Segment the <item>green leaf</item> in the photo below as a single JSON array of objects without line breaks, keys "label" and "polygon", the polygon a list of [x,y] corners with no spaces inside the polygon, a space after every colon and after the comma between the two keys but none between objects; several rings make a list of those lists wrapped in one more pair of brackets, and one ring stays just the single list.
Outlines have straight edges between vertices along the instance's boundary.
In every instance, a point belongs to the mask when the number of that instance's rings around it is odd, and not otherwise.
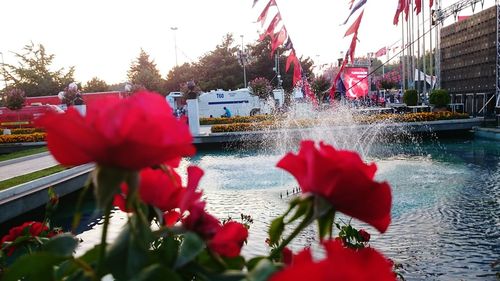
[{"label": "green leaf", "polygon": [[161,246],[159,247],[157,252],[159,256],[159,262],[169,267],[172,267],[176,261],[179,250],[180,243],[179,241],[175,239],[173,235],[168,235],[162,239]]},{"label": "green leaf", "polygon": [[53,267],[59,264],[67,259],[67,258],[57,255],[51,253],[43,252],[40,252],[29,255],[26,255],[19,258],[5,273],[2,279],[4,281],[17,281],[22,279],[26,280],[49,281],[53,280]]},{"label": "green leaf", "polygon": [[249,271],[253,270],[255,267],[261,260],[266,259],[267,259],[267,257],[259,256],[260,257],[255,257],[249,260],[246,265]]},{"label": "green leaf", "polygon": [[42,248],[42,250],[53,254],[68,257],[73,255],[73,253],[78,245],[78,239],[70,233],[65,233],[56,236],[48,241]]},{"label": "green leaf", "polygon": [[276,267],[270,260],[266,259],[262,259],[255,267],[252,271],[249,272],[247,280],[250,281],[264,281],[268,280],[271,275],[278,269]]},{"label": "green leaf", "polygon": [[284,218],[282,217],[278,217],[272,221],[269,229],[269,233],[270,245],[276,245],[280,240],[282,234],[285,228]]},{"label": "green leaf", "polygon": [[145,268],[137,274],[134,278],[130,279],[130,281],[152,281],[161,280],[178,281],[182,281],[181,277],[169,268],[162,266],[158,264],[155,264]]},{"label": "green leaf", "polygon": [[186,233],[180,247],[179,255],[175,264],[175,268],[181,267],[193,260],[205,247],[204,242],[196,234],[192,233]]},{"label": "green leaf", "polygon": [[232,270],[241,270],[244,268],[245,264],[245,260],[243,257],[239,256],[238,257],[230,258],[223,258],[224,261],[227,266],[227,268],[225,269]]},{"label": "green leaf", "polygon": [[296,208],[296,212],[295,213],[286,223],[288,224],[292,222],[305,215],[308,211],[311,206],[312,203],[310,197],[306,198],[301,198],[301,201],[297,203],[298,208]]}]

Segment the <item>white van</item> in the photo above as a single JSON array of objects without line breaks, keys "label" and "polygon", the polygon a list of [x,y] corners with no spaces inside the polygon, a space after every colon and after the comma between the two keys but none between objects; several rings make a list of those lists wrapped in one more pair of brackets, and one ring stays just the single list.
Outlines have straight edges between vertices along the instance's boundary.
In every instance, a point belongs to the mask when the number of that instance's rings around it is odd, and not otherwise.
[{"label": "white van", "polygon": [[283,106],[284,94],[283,90],[274,90],[273,95],[274,99],[267,101],[260,100],[259,97],[252,95],[249,89],[245,88],[243,89],[235,90],[233,91],[215,90],[201,94],[198,99],[199,107],[199,117],[221,117],[225,112],[224,107],[228,108],[231,112],[233,116],[251,116],[257,114],[270,114],[274,108]]}]

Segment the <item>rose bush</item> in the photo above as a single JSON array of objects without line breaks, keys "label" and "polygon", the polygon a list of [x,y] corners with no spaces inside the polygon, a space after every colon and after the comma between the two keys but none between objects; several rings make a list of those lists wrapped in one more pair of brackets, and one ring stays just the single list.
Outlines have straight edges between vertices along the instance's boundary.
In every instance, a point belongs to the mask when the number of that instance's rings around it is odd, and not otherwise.
[{"label": "rose bush", "polygon": [[[3,238],[0,259],[2,280],[100,280],[107,275],[116,280],[366,280],[396,280],[391,263],[368,244],[370,237],[366,231],[354,229],[350,224],[341,225],[335,222],[336,213],[341,212],[371,224],[381,232],[385,232],[390,222],[391,192],[388,183],[379,183],[374,180],[376,164],[365,164],[356,153],[336,149],[326,144],[303,141],[298,153],[289,153],[278,162],[277,166],[291,173],[297,180],[303,194],[289,202],[289,206],[285,213],[271,222],[267,242],[272,249],[269,255],[247,259],[240,254],[248,235],[251,218],[242,214],[242,223],[229,219],[221,222],[205,210],[206,203],[197,187],[204,172],[200,168],[192,166],[187,169],[187,183],[183,184],[175,169],[180,158],[194,153],[189,132],[184,124],[175,121],[164,99],[152,93],[143,92],[122,100],[102,100],[100,108],[83,117],[71,109],[63,115],[51,114],[38,121],[46,128],[48,145],[55,158],[65,165],[75,165],[94,161],[97,165],[90,177],[98,205],[104,213],[101,243],[80,256],[74,255],[79,239],[70,233],[60,234],[48,239],[35,238],[50,230],[46,224],[29,223],[13,229]],[[307,247],[295,255],[288,246],[300,232],[316,221],[318,225],[318,234],[327,255],[319,260]],[[115,240],[108,243],[107,238],[110,212],[113,204],[128,213],[126,225]],[[10,241],[18,239],[20,233],[41,242],[40,247],[17,259],[8,259],[6,253],[15,252]],[[73,227],[77,228],[81,215],[77,207]],[[337,238],[332,231],[335,226],[339,229]],[[91,187],[85,186],[83,193]]]}]

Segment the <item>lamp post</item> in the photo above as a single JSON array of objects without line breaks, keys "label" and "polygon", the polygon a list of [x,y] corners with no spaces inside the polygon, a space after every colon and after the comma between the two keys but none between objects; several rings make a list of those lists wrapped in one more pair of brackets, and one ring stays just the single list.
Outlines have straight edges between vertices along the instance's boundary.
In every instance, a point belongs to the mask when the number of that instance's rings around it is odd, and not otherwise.
[{"label": "lamp post", "polygon": [[248,60],[248,56],[244,49],[244,35],[240,35],[242,41],[241,46],[241,50],[238,51],[238,57],[240,65],[242,65],[243,69],[244,87],[245,88],[247,88],[246,68],[247,60]]},{"label": "lamp post", "polygon": [[179,29],[176,27],[172,27],[170,28],[173,32],[174,41],[174,45],[175,58],[176,68],[178,65],[177,48],[176,39],[176,31]]}]

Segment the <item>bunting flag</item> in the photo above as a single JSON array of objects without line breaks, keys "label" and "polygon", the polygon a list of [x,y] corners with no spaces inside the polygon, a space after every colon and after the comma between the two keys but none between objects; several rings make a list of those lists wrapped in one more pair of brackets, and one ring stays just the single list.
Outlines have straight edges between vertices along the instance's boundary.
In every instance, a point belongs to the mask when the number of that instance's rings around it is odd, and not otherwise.
[{"label": "bunting flag", "polygon": [[362,17],[363,17],[364,9],[360,14],[356,21],[353,24],[346,32],[344,36],[345,37],[358,32],[358,31]]},{"label": "bunting flag", "polygon": [[339,71],[333,81],[332,86],[330,89],[330,101],[333,101],[335,97],[335,93],[337,90],[337,84],[339,80],[340,78],[341,80],[341,75],[348,61],[348,56],[349,51],[347,51],[343,61],[340,67]]},{"label": "bunting flag", "polygon": [[261,23],[261,26],[264,26],[265,21],[267,17],[268,12],[270,7],[274,5],[275,7],[276,5],[275,0],[270,0],[269,2],[264,9],[256,21]]},{"label": "bunting flag", "polygon": [[429,7],[432,8],[433,6],[433,2],[435,1],[431,0],[429,2]]},{"label": "bunting flag", "polygon": [[409,10],[411,5],[411,1],[413,0],[405,0],[405,6],[404,10],[405,16],[405,20],[408,21],[409,15]]},{"label": "bunting flag", "polygon": [[315,107],[318,106],[318,102],[314,94],[311,89],[309,82],[304,77],[303,88],[304,92],[307,98],[308,97],[310,99]]},{"label": "bunting flag", "polygon": [[301,82],[302,77],[302,73],[300,64],[297,58],[296,59],[296,63],[294,63],[294,71],[293,80],[293,84],[295,87],[300,80]]},{"label": "bunting flag", "polygon": [[253,3],[252,8],[254,8],[256,4],[258,1],[259,0],[254,0]]},{"label": "bunting flag", "polygon": [[382,48],[375,53],[375,57],[377,57],[377,58],[387,54],[387,47],[384,47]]},{"label": "bunting flag", "polygon": [[293,44],[289,35],[288,38],[283,48],[285,49],[283,50],[292,50],[293,48]]},{"label": "bunting flag", "polygon": [[264,34],[260,35],[259,40],[260,41],[264,40],[267,35],[268,37],[268,35],[272,37],[274,35],[274,31],[276,27],[281,20],[281,16],[279,12],[278,12],[272,20],[269,25]]},{"label": "bunting flag", "polygon": [[349,0],[349,9],[352,9],[354,2],[354,0]]},{"label": "bunting flag", "polygon": [[271,58],[278,47],[284,43],[287,38],[287,32],[285,27],[283,26],[279,32],[273,36],[271,44]]},{"label": "bunting flag", "polygon": [[288,71],[292,63],[294,63],[295,64],[298,60],[295,54],[295,50],[294,52],[293,48],[289,55],[286,61],[285,72],[289,72]]},{"label": "bunting flag", "polygon": [[416,15],[420,14],[420,13],[422,9],[422,0],[414,0],[415,2],[415,7]]},{"label": "bunting flag", "polygon": [[348,21],[351,16],[359,9],[365,4],[366,4],[367,0],[360,0],[354,7],[351,11],[351,12],[345,21],[342,25],[345,25]]},{"label": "bunting flag", "polygon": [[351,44],[349,48],[348,54],[349,54],[352,63],[353,61],[354,63],[355,55],[355,51],[357,43],[358,38],[357,37],[357,33],[355,33],[352,39]]}]

